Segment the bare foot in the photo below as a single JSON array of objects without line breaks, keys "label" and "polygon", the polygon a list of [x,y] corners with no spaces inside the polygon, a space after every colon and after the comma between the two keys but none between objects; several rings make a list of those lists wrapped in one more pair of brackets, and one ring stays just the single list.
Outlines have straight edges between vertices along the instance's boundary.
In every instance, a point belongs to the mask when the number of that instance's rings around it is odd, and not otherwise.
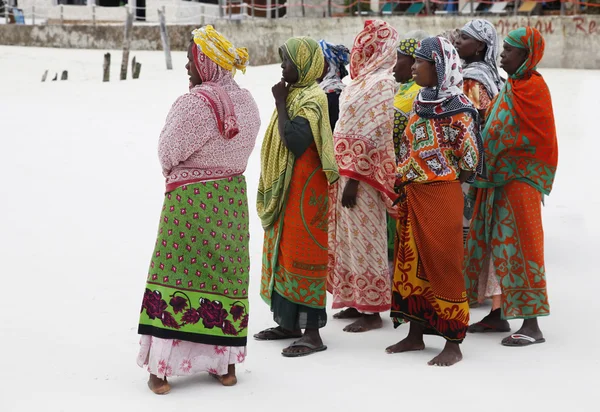
[{"label": "bare foot", "polygon": [[480,321],[468,327],[468,333],[502,332],[510,332],[510,325],[508,321],[501,318],[501,309],[499,308],[494,310],[493,310]]},{"label": "bare foot", "polygon": [[339,313],[333,315],[334,320],[335,319],[354,319],[362,317],[362,315],[359,311],[354,308],[349,308],[338,312]]},{"label": "bare foot", "polygon": [[428,365],[433,366],[451,366],[461,361],[463,357],[460,348],[459,344],[450,342],[447,341],[445,346],[441,353],[430,361],[429,360]]},{"label": "bare foot", "polygon": [[424,332],[425,328],[417,323],[411,322],[408,336],[403,340],[394,345],[387,347],[385,351],[389,354],[401,353],[403,352],[424,350],[425,346],[423,339]]},{"label": "bare foot", "polygon": [[364,332],[372,330],[381,328],[383,323],[380,314],[375,314],[373,315],[364,315],[354,322],[343,329],[343,331],[353,333]]},{"label": "bare foot", "polygon": [[231,364],[229,365],[228,366],[228,373],[225,375],[221,375],[211,374],[214,378],[218,380],[223,386],[232,386],[236,385],[237,381],[236,373],[235,368],[235,364]]},{"label": "bare foot", "polygon": [[152,374],[151,373],[148,382],[148,386],[152,392],[158,395],[164,395],[169,393],[171,389],[170,385],[167,381],[166,377],[163,379],[158,378],[156,375]]}]

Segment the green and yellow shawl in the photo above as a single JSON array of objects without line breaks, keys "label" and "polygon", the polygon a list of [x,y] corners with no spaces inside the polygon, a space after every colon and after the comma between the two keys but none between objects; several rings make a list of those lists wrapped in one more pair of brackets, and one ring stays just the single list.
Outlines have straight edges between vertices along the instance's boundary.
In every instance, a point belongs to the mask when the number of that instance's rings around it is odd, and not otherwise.
[{"label": "green and yellow shawl", "polygon": [[[299,81],[292,85],[286,103],[289,118],[293,119],[299,116],[308,119],[323,169],[330,184],[334,183],[339,177],[333,149],[333,138],[329,121],[327,97],[315,81],[322,74],[324,66],[324,58],[320,47],[317,42],[307,37],[296,37],[288,40],[280,49],[280,54],[286,53],[295,65],[299,75]],[[273,114],[265,135],[261,151],[261,173],[259,183],[257,202],[258,215],[261,219],[263,228],[267,229],[275,223],[283,207],[285,199],[292,177],[295,158],[293,154],[286,148],[281,139],[278,128],[278,114],[276,109]]]}]

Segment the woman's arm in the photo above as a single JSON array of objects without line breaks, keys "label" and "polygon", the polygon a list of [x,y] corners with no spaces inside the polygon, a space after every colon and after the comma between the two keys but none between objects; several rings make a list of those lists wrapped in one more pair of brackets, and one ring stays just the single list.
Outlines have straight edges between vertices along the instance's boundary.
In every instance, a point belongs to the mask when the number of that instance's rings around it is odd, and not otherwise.
[{"label": "woman's arm", "polygon": [[204,99],[189,93],[178,98],[171,108],[160,136],[159,143],[159,158],[165,177],[169,174],[174,167],[186,160],[194,153],[202,148],[210,138],[219,135],[216,120],[212,111]]}]

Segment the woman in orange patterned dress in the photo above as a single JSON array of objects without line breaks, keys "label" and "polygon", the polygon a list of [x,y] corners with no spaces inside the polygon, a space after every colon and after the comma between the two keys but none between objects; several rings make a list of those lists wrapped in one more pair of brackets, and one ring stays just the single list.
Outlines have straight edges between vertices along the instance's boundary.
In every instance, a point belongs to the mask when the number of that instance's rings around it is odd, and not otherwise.
[{"label": "woman in orange patterned dress", "polygon": [[473,185],[477,188],[473,219],[467,240],[465,275],[469,300],[475,302],[492,297],[492,311],[480,321],[470,327],[469,332],[505,332],[511,330],[507,319],[524,319],[520,330],[501,341],[504,346],[525,346],[545,341],[537,321],[537,317],[550,315],[546,289],[543,232],[541,213],[542,197],[552,190],[558,159],[558,147],[551,98],[548,87],[536,68],[544,53],[545,43],[539,31],[529,26],[510,32],[505,40],[501,63],[510,78],[492,104],[483,134],[488,172],[486,179],[477,179]]},{"label": "woman in orange patterned dress", "polygon": [[261,296],[270,306],[277,327],[266,329],[254,335],[259,340],[299,339],[281,352],[287,358],[303,356],[328,349],[323,343],[319,331],[327,323],[326,304],[328,219],[328,184],[337,181],[338,175],[333,154],[333,140],[329,118],[327,97],[315,80],[323,73],[324,56],[318,43],[309,37],[290,38],[280,49],[283,79],[272,88],[276,108],[266,132],[261,152],[261,172],[257,205],[258,213],[265,231],[262,263]]},{"label": "woman in orange patterned dress", "polygon": [[447,340],[442,352],[430,361],[429,365],[450,366],[462,359],[460,345],[466,334],[469,318],[469,309],[462,270],[463,256],[461,221],[463,206],[461,183],[473,180],[476,173],[484,172],[480,154],[482,145],[479,133],[478,112],[462,92],[462,79],[458,54],[450,42],[443,37],[432,37],[422,41],[415,53],[416,60],[413,66],[413,73],[416,83],[423,87],[415,100],[414,113],[410,118],[400,144],[398,163],[398,189],[401,195],[398,228],[398,244],[392,292],[392,306],[391,315],[397,326],[406,321],[411,322],[408,337],[387,349],[388,354],[425,349],[423,334],[439,335]]}]

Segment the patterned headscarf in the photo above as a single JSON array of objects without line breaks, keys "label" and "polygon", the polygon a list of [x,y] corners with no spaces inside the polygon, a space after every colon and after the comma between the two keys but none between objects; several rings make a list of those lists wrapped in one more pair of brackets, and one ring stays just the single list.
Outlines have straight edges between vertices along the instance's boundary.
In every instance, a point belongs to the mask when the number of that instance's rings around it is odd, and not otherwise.
[{"label": "patterned headscarf", "polygon": [[463,33],[478,41],[485,43],[487,47],[483,62],[474,62],[464,67],[463,77],[466,79],[473,79],[482,83],[485,87],[489,95],[493,97],[498,93],[504,83],[498,72],[497,63],[499,49],[497,32],[492,23],[486,20],[480,19],[475,19],[466,24],[462,29]]},{"label": "patterned headscarf", "polygon": [[298,72],[299,78],[297,82],[291,88],[301,88],[312,84],[319,78],[323,71],[324,65],[324,58],[320,47],[316,41],[308,37],[295,37],[287,40],[279,50],[282,61],[285,54],[289,57]]},{"label": "patterned headscarf", "polygon": [[459,36],[460,34],[460,30],[458,29],[451,29],[453,30],[449,30],[442,32],[438,37],[442,37],[448,40],[453,44],[454,44],[456,40]]},{"label": "patterned headscarf", "polygon": [[391,73],[396,62],[397,57],[395,51],[399,42],[399,36],[396,30],[386,22],[379,20],[367,20],[363,29],[356,38],[352,49],[350,61],[350,74],[352,79],[366,76],[372,72],[378,70],[387,70]]},{"label": "patterned headscarf", "polygon": [[[286,102],[287,112],[290,118],[301,117],[308,120],[316,148],[320,158],[322,169],[329,183],[334,183],[339,177],[333,151],[333,140],[328,111],[327,97],[315,80],[322,74],[324,66],[324,58],[319,45],[315,40],[307,37],[297,37],[287,40],[280,50],[282,57],[285,52],[297,69],[300,80],[291,86]],[[289,149],[283,144],[278,127],[278,112],[275,108],[265,134],[261,150],[261,171],[259,182],[257,201],[257,210],[264,229],[271,227],[280,216],[291,181],[294,169],[295,157]]]},{"label": "patterned headscarf", "polygon": [[511,78],[519,79],[531,75],[536,69],[544,54],[545,48],[545,40],[541,34],[537,29],[529,27],[523,27],[510,32],[504,41],[514,47],[528,50],[529,54],[527,59],[524,63]]},{"label": "patterned headscarf", "polygon": [[406,38],[408,39],[401,40],[399,45],[398,48],[398,52],[404,55],[409,56],[414,58],[415,56],[415,52],[418,46],[418,42],[416,39],[412,38]]},{"label": "patterned headscarf", "polygon": [[218,65],[226,70],[231,71],[235,74],[236,69],[245,72],[249,58],[248,52],[246,48],[236,48],[222,35],[214,29],[211,24],[193,31],[194,41],[201,49],[202,52]]},{"label": "patterned headscarf", "polygon": [[[463,81],[460,59],[456,50],[448,39],[441,37],[433,37],[422,40],[414,56],[434,63],[437,75],[437,87],[423,87],[414,102],[414,110],[417,115],[424,118],[442,118],[465,112],[470,113],[478,125],[479,119],[479,113],[462,91]],[[477,142],[479,154],[483,154],[483,146],[480,133],[477,126]],[[484,171],[483,155],[480,159],[477,169],[477,174],[482,175]]]},{"label": "patterned headscarf", "polygon": [[397,87],[392,73],[397,57],[397,49],[399,36],[396,30],[385,22],[377,20],[365,22],[364,30],[356,37],[351,55],[350,72],[353,79],[340,95],[340,117],[336,125],[334,135],[334,151],[341,175],[364,182],[382,193],[385,199],[396,199],[394,187],[396,164],[392,137],[393,129],[393,99]]},{"label": "patterned headscarf", "polygon": [[230,139],[236,136],[239,132],[239,127],[232,100],[224,87],[233,84],[238,87],[233,80],[234,70],[239,69],[244,72],[248,61],[248,54],[245,48],[234,49],[231,43],[209,25],[193,31],[193,40],[195,45],[192,49],[194,64],[202,81],[200,85],[194,87],[191,91],[205,99],[214,112],[219,130],[224,137]]},{"label": "patterned headscarf", "polygon": [[508,80],[490,108],[484,133],[486,161],[489,171],[487,180],[479,180],[474,184],[478,187],[495,187],[502,186],[514,180],[525,182],[547,196],[552,190],[558,159],[558,147],[551,95],[548,87],[540,73],[535,70],[543,56],[545,43],[540,31],[531,27],[525,27],[510,32],[504,42],[514,47],[528,50],[528,57],[522,66]]},{"label": "patterned headscarf", "polygon": [[348,73],[345,66],[349,64],[349,58],[350,54],[348,49],[343,45],[336,45],[329,43],[324,40],[320,40],[319,44],[321,48],[328,66],[328,70],[327,73],[321,82],[320,87],[327,93],[337,92],[338,93],[342,91],[344,87],[342,80]]}]

